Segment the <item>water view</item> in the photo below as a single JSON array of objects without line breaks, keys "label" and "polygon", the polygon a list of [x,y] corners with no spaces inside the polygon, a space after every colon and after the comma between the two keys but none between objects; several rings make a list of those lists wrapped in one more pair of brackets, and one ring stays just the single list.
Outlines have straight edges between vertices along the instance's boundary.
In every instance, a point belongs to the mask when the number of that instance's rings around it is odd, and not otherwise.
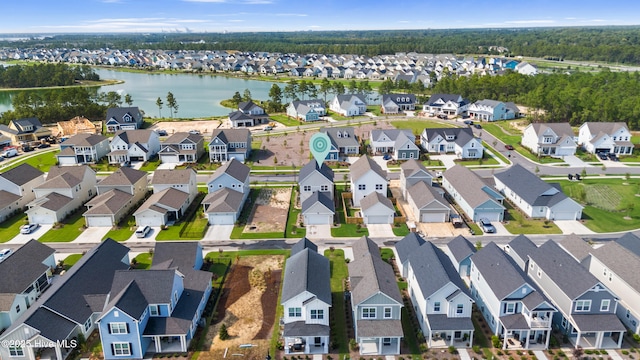
[{"label": "water view", "polygon": [[[95,69],[102,79],[115,79],[125,81],[121,84],[101,87],[100,92],[118,91],[124,99],[125,94],[130,94],[135,105],[145,112],[147,117],[170,117],[170,110],[164,105],[160,112],[156,104],[156,100],[159,96],[165,104],[167,92],[173,92],[179,108],[175,117],[186,118],[191,118],[227,115],[231,110],[221,106],[219,101],[231,98],[236,91],[243,93],[244,89],[250,89],[253,98],[266,100],[272,83],[263,81],[249,80],[219,76],[188,74],[138,73],[122,72],[105,69]],[[11,100],[14,91],[2,91],[0,95],[0,112],[12,109]]]}]

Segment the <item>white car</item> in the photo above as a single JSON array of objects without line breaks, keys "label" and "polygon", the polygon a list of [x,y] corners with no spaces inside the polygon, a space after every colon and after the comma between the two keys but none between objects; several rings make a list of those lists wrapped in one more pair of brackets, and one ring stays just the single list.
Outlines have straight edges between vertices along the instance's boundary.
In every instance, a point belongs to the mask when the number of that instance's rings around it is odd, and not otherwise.
[{"label": "white car", "polygon": [[0,250],[0,262],[4,261],[12,252],[12,250],[7,248],[5,249]]},{"label": "white car", "polygon": [[26,224],[28,225],[23,225],[20,229],[20,233],[23,234],[29,234],[35,231],[39,226],[38,224]]},{"label": "white car", "polygon": [[139,226],[135,232],[136,237],[140,238],[144,238],[150,233],[151,229],[149,226]]}]

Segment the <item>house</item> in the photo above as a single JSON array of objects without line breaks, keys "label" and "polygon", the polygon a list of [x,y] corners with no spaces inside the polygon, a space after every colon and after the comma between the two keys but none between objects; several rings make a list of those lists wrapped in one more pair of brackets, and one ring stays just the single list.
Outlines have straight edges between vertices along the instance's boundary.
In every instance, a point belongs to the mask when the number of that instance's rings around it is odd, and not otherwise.
[{"label": "house", "polygon": [[161,145],[161,148],[158,154],[162,163],[176,164],[189,163],[195,163],[204,153],[204,139],[201,135],[184,132],[177,132],[168,137]]},{"label": "house", "polygon": [[350,167],[350,173],[351,177],[350,182],[350,187],[353,194],[352,198],[353,206],[360,207],[360,201],[367,195],[375,191],[386,197],[387,193],[387,174],[377,163],[367,156],[365,155],[356,160]]},{"label": "house", "polygon": [[433,94],[423,106],[424,111],[428,113],[450,115],[455,116],[465,114],[470,101],[463,98],[458,94]]},{"label": "house", "polygon": [[476,253],[477,249],[471,242],[462,235],[458,235],[447,243],[445,248],[445,252],[449,257],[461,277],[467,277],[470,275],[471,263],[471,256]]},{"label": "house", "polygon": [[210,162],[225,162],[234,159],[241,162],[245,162],[249,158],[251,151],[251,144],[252,140],[251,133],[248,129],[215,129],[208,146]]},{"label": "house", "polygon": [[249,167],[231,157],[231,160],[218,168],[207,182],[208,194],[202,201],[205,213],[210,224],[216,224],[233,225],[239,218],[241,211],[250,191]]},{"label": "house", "polygon": [[529,149],[533,153],[539,156],[574,156],[577,146],[574,140],[575,135],[569,123],[531,123],[524,129],[521,143],[524,147]]},{"label": "house", "polygon": [[331,101],[329,106],[330,110],[339,114],[343,116],[357,116],[362,115],[366,112],[367,102],[364,95],[358,94],[345,94],[343,95],[337,94]]},{"label": "house", "polygon": [[38,118],[22,118],[24,119],[11,120],[8,125],[0,124],[0,134],[11,139],[11,144],[15,145],[19,145],[30,142],[39,141],[52,135],[50,128],[44,127]]},{"label": "house", "polygon": [[86,226],[91,227],[112,227],[118,225],[145,197],[148,191],[148,173],[146,172],[127,167],[123,167],[118,169],[110,175],[103,179],[96,185],[97,191],[97,196],[90,200],[85,205],[88,210],[83,214]]},{"label": "house", "polygon": [[383,94],[381,104],[381,112],[385,114],[397,114],[406,111],[414,111],[416,103],[416,96],[413,94]]},{"label": "house", "polygon": [[35,199],[35,195],[33,188],[40,185],[44,182],[45,177],[43,172],[26,163],[24,163],[15,167],[0,174],[0,222],[4,221],[16,213],[23,210],[27,204]]},{"label": "house", "polygon": [[393,154],[394,158],[399,160],[406,159],[418,159],[420,154],[420,149],[415,143],[415,137],[410,129],[375,129],[370,132],[370,147],[375,154]]},{"label": "house", "polygon": [[411,301],[416,313],[421,330],[425,337],[427,346],[431,348],[454,346],[469,347],[473,345],[473,336],[474,328],[471,319],[472,307],[474,302],[465,283],[463,282],[451,261],[444,252],[430,242],[416,242],[410,239],[402,239],[397,245],[404,241],[409,242],[408,257],[403,262],[408,263],[406,279]]},{"label": "house", "polygon": [[123,358],[142,359],[147,352],[156,353],[165,353],[186,352],[195,333],[211,291],[211,272],[200,270],[203,262],[201,245],[189,242],[157,243],[151,268],[147,270],[136,270],[124,269],[115,271],[104,309],[96,321],[99,327],[102,346],[105,359],[119,359]]},{"label": "house", "polygon": [[511,260],[509,256],[494,243],[491,242],[471,256],[471,267],[470,276],[472,297],[475,299],[477,308],[482,314],[493,333],[500,337],[503,349],[537,349],[542,350],[548,348],[552,329],[552,319],[557,309],[517,265]]},{"label": "house", "polygon": [[300,202],[302,203],[315,192],[325,192],[328,198],[333,202],[334,196],[334,173],[332,169],[324,163],[320,166],[318,164],[316,160],[312,160],[300,169],[298,180],[300,195]]},{"label": "house", "polygon": [[619,300],[613,292],[566,252],[554,240],[548,240],[529,255],[527,274],[534,281],[559,310],[553,320],[555,327],[567,336],[574,347],[602,349],[611,348],[620,348],[626,329],[616,315]]},{"label": "house", "polygon": [[0,271],[3,275],[0,279],[0,333],[14,323],[19,316],[39,298],[51,283],[56,263],[54,256],[55,250],[37,241],[32,239],[18,249],[0,263]]},{"label": "house", "polygon": [[407,190],[406,200],[417,221],[425,223],[445,222],[449,221],[451,209],[447,201],[444,197],[444,191],[435,188],[423,181],[419,181]]},{"label": "house", "polygon": [[536,66],[527,62],[521,62],[515,66],[515,71],[521,74],[527,75],[531,75],[532,76],[537,74],[538,70]]},{"label": "house", "polygon": [[195,171],[191,169],[186,169],[182,170],[155,170],[152,181],[153,193],[137,210],[134,214],[137,226],[160,226],[167,225],[181,218],[195,198],[198,194]]},{"label": "house", "polygon": [[120,130],[134,130],[142,128],[143,120],[143,116],[138,107],[117,107],[107,109],[105,124],[108,133],[109,132],[114,133]]},{"label": "house", "polygon": [[0,358],[18,358],[35,359],[37,353],[41,358],[58,359],[66,359],[75,347],[72,340],[81,334],[86,339],[96,328],[96,321],[103,310],[116,271],[129,269],[128,247],[108,238],[83,255],[81,259],[62,276],[55,280],[49,289],[27,309],[20,314],[14,323],[0,335],[0,341],[10,341],[19,344],[29,339],[35,346],[17,346],[0,347]]},{"label": "house", "polygon": [[287,116],[298,119],[308,122],[321,120],[319,119],[326,115],[326,111],[324,101],[320,99],[315,99],[311,100],[297,100],[293,101],[287,106],[286,111]]},{"label": "house", "polygon": [[110,143],[110,151],[107,155],[109,159],[109,164],[119,164],[124,162],[139,161],[145,162],[155,157],[160,150],[160,142],[158,132],[151,130],[121,130],[116,132]]},{"label": "house", "polygon": [[321,128],[320,132],[326,133],[329,137],[331,142],[331,148],[325,160],[339,160],[351,155],[355,155],[359,154],[360,145],[352,127],[333,127],[329,128]]},{"label": "house", "polygon": [[433,180],[433,176],[420,162],[415,159],[411,159],[401,164],[400,169],[400,185],[403,197],[406,199],[407,197],[407,189],[419,182],[424,182],[431,187]]},{"label": "house", "polygon": [[262,124],[266,124],[270,121],[268,114],[266,114],[263,108],[250,101],[240,102],[238,106],[238,110],[233,112],[229,113],[229,120],[232,128],[245,127],[250,127]]},{"label": "house", "polygon": [[640,280],[638,273],[640,266],[640,239],[632,233],[627,233],[621,237],[613,241],[606,242],[603,246],[592,250],[587,266],[590,272],[602,283],[607,285],[619,298],[616,314],[623,324],[635,334],[640,334]]},{"label": "house", "polygon": [[551,184],[544,181],[517,163],[505,171],[494,174],[495,184],[495,188],[528,216],[532,218],[542,218],[553,221],[558,220],[579,220],[582,216],[582,212],[583,206],[567,196],[561,190],[559,184]]},{"label": "house", "polygon": [[57,122],[58,136],[62,136],[67,137],[75,135],[80,133],[89,134],[95,134],[100,132],[98,127],[92,122],[88,119],[80,116],[77,116],[67,121],[61,121]]},{"label": "house", "polygon": [[468,114],[472,119],[480,121],[492,121],[513,119],[519,116],[520,111],[514,103],[510,102],[505,103],[500,101],[484,99],[471,104],[468,108]]},{"label": "house", "polygon": [[282,288],[281,303],[284,309],[283,321],[284,325],[283,333],[285,354],[321,354],[328,353],[330,337],[329,310],[332,305],[332,297],[330,285],[330,265],[328,259],[317,253],[317,247],[304,237],[292,248],[291,255],[287,260]]},{"label": "house", "polygon": [[580,126],[578,133],[578,143],[586,151],[593,154],[600,153],[612,153],[618,155],[629,155],[633,153],[634,146],[631,140],[631,134],[625,122],[586,122]]},{"label": "house", "polygon": [[504,250],[511,258],[522,271],[527,272],[528,255],[537,249],[537,245],[526,236],[521,234],[511,240],[508,244],[504,246]]},{"label": "house", "polygon": [[25,212],[27,215],[30,223],[39,224],[53,224],[61,221],[73,212],[78,209],[86,202],[96,194],[96,173],[87,165],[79,166],[52,166],[47,174],[45,182],[33,188],[35,199],[27,204],[28,208]]},{"label": "house", "polygon": [[80,134],[76,134],[60,144],[60,152],[56,156],[57,160],[60,165],[69,165],[93,163],[97,162],[109,153],[109,138],[96,134]]},{"label": "house", "polygon": [[400,342],[404,335],[401,323],[401,312],[403,305],[403,301],[396,283],[396,278],[391,265],[382,260],[378,246],[365,235],[353,243],[352,247],[354,258],[348,265],[350,290],[351,308],[356,340],[361,355],[396,355],[400,353]]},{"label": "house", "polygon": [[401,276],[405,278],[408,276],[409,258],[414,251],[423,244],[425,243],[425,240],[418,234],[414,232],[410,232],[401,240],[396,243],[393,249],[395,256],[396,265],[400,272]]},{"label": "house", "polygon": [[373,191],[361,199],[360,205],[361,209],[361,212],[364,224],[394,224],[395,209],[393,203],[386,196],[379,193],[380,192]]},{"label": "house", "polygon": [[330,192],[313,191],[311,195],[306,198],[302,203],[301,212],[305,226],[310,225],[330,225],[334,223],[335,207],[334,199]]},{"label": "house", "polygon": [[476,138],[473,134],[471,128],[425,128],[421,134],[421,146],[427,153],[455,153],[459,159],[479,159],[483,158],[484,148],[480,139]]},{"label": "house", "polygon": [[443,173],[442,187],[449,193],[452,200],[455,201],[466,214],[471,221],[478,221],[482,218],[486,218],[490,221],[503,221],[505,208],[502,204],[504,197],[497,191],[484,180],[472,171],[465,167],[460,165],[456,165]]}]

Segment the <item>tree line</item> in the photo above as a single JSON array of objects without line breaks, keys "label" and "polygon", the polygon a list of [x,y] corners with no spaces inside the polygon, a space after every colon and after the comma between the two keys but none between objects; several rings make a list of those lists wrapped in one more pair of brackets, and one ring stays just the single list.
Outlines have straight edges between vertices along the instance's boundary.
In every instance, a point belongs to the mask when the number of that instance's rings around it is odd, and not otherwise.
[{"label": "tree line", "polygon": [[9,88],[29,88],[59,86],[67,86],[74,85],[77,81],[90,80],[96,81],[100,80],[99,75],[95,73],[93,69],[87,65],[72,67],[66,64],[49,64],[40,63],[29,66],[21,65],[10,66],[6,67],[0,66],[0,87]]}]

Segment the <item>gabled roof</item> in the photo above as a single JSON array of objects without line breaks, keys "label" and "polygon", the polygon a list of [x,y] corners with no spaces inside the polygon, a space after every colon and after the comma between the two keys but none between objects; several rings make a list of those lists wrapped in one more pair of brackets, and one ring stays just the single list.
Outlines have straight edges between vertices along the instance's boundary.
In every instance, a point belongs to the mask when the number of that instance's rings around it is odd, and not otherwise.
[{"label": "gabled roof", "polygon": [[419,247],[426,242],[421,236],[414,232],[410,232],[401,240],[395,244],[395,248],[399,259],[401,264],[405,263],[409,258],[412,253]]},{"label": "gabled roof", "polygon": [[193,134],[186,132],[176,132],[167,138],[162,144],[163,148],[164,146],[175,145],[180,144],[188,140],[193,143],[196,144],[204,140],[202,136],[198,134]]},{"label": "gabled roof", "polygon": [[445,199],[441,193],[440,193],[434,188],[423,181],[419,181],[416,183],[407,190],[408,195],[412,200],[418,209],[421,209],[432,202],[437,201],[445,207],[449,208],[448,203]]},{"label": "gabled roof", "polygon": [[592,135],[595,134],[602,133],[610,135],[614,133],[622,128],[628,130],[627,124],[623,122],[586,122],[580,127],[584,126],[588,127],[589,130]]},{"label": "gabled roof", "polygon": [[390,210],[395,211],[393,204],[387,197],[375,191],[372,192],[361,199],[360,203],[362,211],[366,211],[377,204],[381,204]]},{"label": "gabled roof", "polygon": [[130,316],[135,320],[139,319],[147,308],[149,304],[136,281],[130,280],[124,287],[120,286],[119,292],[112,291],[110,292],[109,303],[105,304],[104,310],[105,312],[114,307]]},{"label": "gabled roof", "polygon": [[[147,270],[124,270],[116,271],[112,282],[110,294],[118,294],[133,282],[137,285],[146,302],[150,304],[167,304],[171,302],[175,275],[182,275],[175,269],[160,270],[156,269],[149,269]],[[135,314],[139,318],[140,314]]]},{"label": "gabled roof", "polygon": [[104,141],[108,141],[108,138],[104,136],[96,134],[91,134],[81,133],[72,136],[65,141],[61,146],[81,146],[92,147]]},{"label": "gabled roof", "polygon": [[84,205],[91,208],[83,214],[83,216],[92,215],[115,215],[117,212],[125,207],[133,197],[133,195],[117,189],[113,189],[96,196]]},{"label": "gabled roof", "polygon": [[244,113],[248,112],[255,108],[259,108],[262,109],[261,107],[257,105],[252,101],[248,101],[244,102],[240,102],[238,106],[238,109]]},{"label": "gabled roof", "polygon": [[560,139],[566,136],[574,137],[575,135],[569,123],[532,123],[531,125],[537,135],[540,136],[548,129],[552,130]]},{"label": "gabled roof", "polygon": [[467,102],[458,94],[434,94],[432,95],[431,95],[427,102],[427,105],[432,106],[430,105],[435,104],[436,101],[441,100],[445,103],[450,101],[456,103],[460,103],[458,104],[463,105]]},{"label": "gabled roof", "polygon": [[[174,188],[170,187],[163,190],[159,192],[153,194],[138,208],[134,214],[138,214],[145,210],[150,209],[158,210],[157,204],[163,205],[165,207],[171,209],[180,209],[182,205],[188,199],[189,195],[188,193],[178,190]],[[165,208],[160,211],[164,213]]]},{"label": "gabled roof", "polygon": [[358,147],[359,145],[358,141],[355,135],[354,128],[352,127],[332,127],[328,128],[321,128],[320,132],[326,133],[329,137],[333,145],[337,150],[341,147],[351,147],[355,146]]},{"label": "gabled roof", "polygon": [[527,203],[533,206],[553,206],[568,197],[551,184],[544,181],[534,174],[517,163],[501,173],[494,174],[495,179],[499,180],[507,187],[514,192]]},{"label": "gabled roof", "polygon": [[412,131],[408,129],[373,129],[371,132],[371,138],[375,141],[379,141],[379,139],[382,135],[386,135],[390,139],[388,140],[394,141],[403,135],[404,135],[406,139],[416,139]]},{"label": "gabled roof", "polygon": [[471,257],[473,263],[498,299],[502,300],[528,282],[525,274],[520,269],[494,242],[490,242]]},{"label": "gabled roof", "polygon": [[147,172],[134,169],[130,167],[121,167],[108,176],[101,180],[96,186],[126,186],[133,185],[137,182],[142,178],[148,176]]},{"label": "gabled roof", "polygon": [[[426,137],[427,141],[431,141],[439,136],[446,141],[452,141],[456,144],[460,146],[464,146],[472,140],[475,139],[471,128],[466,127],[464,128],[428,128],[424,129],[422,135]],[[448,136],[453,136],[453,140],[446,140]]]},{"label": "gabled roof", "polygon": [[447,247],[456,261],[459,263],[468,257],[471,256],[477,252],[476,247],[467,239],[463,235],[458,235],[447,243]]},{"label": "gabled roof", "polygon": [[470,206],[474,208],[488,201],[493,201],[498,206],[502,206],[483,190],[487,185],[484,180],[471,170],[461,165],[456,165],[446,170],[443,174],[443,178],[447,180]]},{"label": "gabled roof", "polygon": [[379,248],[374,242],[364,235],[363,237],[353,243],[352,247],[354,256],[354,260],[349,263],[348,267],[351,285],[351,291],[353,304],[358,304],[379,292],[394,300],[402,306],[403,302],[396,281],[396,277],[390,264],[381,259]]},{"label": "gabled roof", "polygon": [[586,258],[589,256],[593,249],[588,243],[578,236],[574,234],[565,237],[559,244],[563,249],[575,258],[578,262],[582,262]]},{"label": "gabled roof", "polygon": [[526,262],[530,253],[534,252],[538,248],[526,235],[520,234],[510,241],[507,246],[509,247],[510,251],[514,251],[524,262]]},{"label": "gabled roof", "polygon": [[[424,297],[429,297],[449,283],[454,284],[458,289],[469,297],[471,297],[467,287],[449,258],[445,253],[430,242],[427,242],[416,249],[409,257],[409,264],[415,276],[417,283],[421,290]],[[448,296],[452,294],[445,294]]]},{"label": "gabled roof", "polygon": [[292,256],[303,250],[308,248],[309,249],[317,253],[318,249],[317,245],[304,236],[302,239],[294,244],[291,249],[291,253],[290,255]]},{"label": "gabled roof", "polygon": [[228,161],[218,168],[209,179],[206,183],[210,183],[214,181],[224,174],[226,174],[237,180],[241,182],[245,182],[249,176],[250,170],[248,166],[242,163],[234,158],[233,158],[229,161]]},{"label": "gabled roof", "polygon": [[118,138],[122,139],[125,143],[129,144],[133,144],[137,142],[143,144],[148,143],[151,137],[156,131],[151,130],[141,129],[136,130],[120,130],[116,132],[113,139]]},{"label": "gabled roof", "polygon": [[128,114],[133,118],[133,122],[138,122],[142,121],[143,116],[138,107],[119,107],[115,108],[111,108],[107,109],[106,119],[109,120],[113,118],[119,123],[127,123],[123,121],[124,116]]},{"label": "gabled roof", "polygon": [[241,210],[243,203],[243,194],[237,191],[225,187],[208,194],[201,202],[204,205],[209,205],[205,213],[236,213]]},{"label": "gabled roof", "polygon": [[170,185],[179,184],[188,185],[190,181],[192,175],[196,174],[193,169],[158,169],[160,170],[155,170],[152,179],[152,185]]},{"label": "gabled roof", "polygon": [[597,259],[606,267],[636,291],[640,292],[640,268],[640,257],[616,241],[611,241],[600,247],[592,250],[592,256]]},{"label": "gabled roof", "polygon": [[421,174],[428,176],[433,178],[433,176],[424,166],[423,164],[415,159],[409,159],[400,166],[405,178],[409,178],[416,175]]},{"label": "gabled roof", "polygon": [[40,207],[50,210],[55,211],[59,210],[71,202],[72,198],[60,194],[56,192],[52,192],[38,199],[34,200],[34,202],[37,202]]},{"label": "gabled roof", "polygon": [[336,95],[335,97],[340,105],[341,109],[346,109],[352,104],[357,101],[359,101],[365,104],[367,103],[365,98],[360,94],[344,94],[342,95]]},{"label": "gabled roof", "polygon": [[323,176],[327,179],[332,182],[334,181],[334,172],[330,167],[323,163],[319,167],[316,160],[312,159],[300,169],[299,176],[299,183],[303,181],[308,178],[311,174],[317,173]]},{"label": "gabled roof", "polygon": [[[42,124],[38,118],[33,117],[31,118],[25,118],[21,119],[13,120],[11,122],[14,126],[17,129],[18,133],[32,133],[38,128],[42,127]],[[32,128],[33,126],[33,130],[27,130],[27,128],[31,126]]]},{"label": "gabled roof", "polygon": [[55,253],[55,250],[37,241],[32,239],[22,246],[0,263],[0,272],[3,276],[0,276],[0,294],[4,293],[11,294],[19,294],[24,291],[43,274],[50,268],[43,263],[47,258]]},{"label": "gabled roof", "polygon": [[621,237],[616,240],[615,241],[619,244],[627,249],[631,252],[640,257],[640,238],[630,232],[628,232]]},{"label": "gabled roof", "polygon": [[218,138],[226,144],[238,142],[246,142],[250,135],[250,131],[247,129],[214,129],[211,138],[212,140]]},{"label": "gabled roof", "polygon": [[14,168],[6,171],[0,175],[0,177],[4,178],[8,181],[16,185],[20,186],[25,184],[45,174],[43,172],[26,163],[23,163]]},{"label": "gabled roof", "polygon": [[[300,294],[306,291],[318,299],[328,304],[332,304],[330,282],[330,265],[328,259],[307,247],[287,259],[282,290],[281,301],[283,303]],[[304,302],[310,299],[303,299]]]},{"label": "gabled roof", "polygon": [[352,164],[351,163],[350,170],[351,178],[354,182],[358,180],[370,170],[377,174],[381,177],[386,180],[387,176],[386,172],[372,159],[366,155],[362,156]]},{"label": "gabled roof", "polygon": [[304,215],[314,204],[319,203],[326,207],[330,211],[335,214],[335,205],[332,198],[330,197],[330,193],[326,192],[314,191],[302,204],[301,211]]},{"label": "gabled roof", "polygon": [[155,267],[159,264],[169,261],[171,262],[171,267],[177,268],[181,273],[186,274],[188,273],[187,269],[193,269],[195,265],[197,253],[198,251],[202,252],[202,248],[198,242],[156,242],[152,262],[151,268]]}]

